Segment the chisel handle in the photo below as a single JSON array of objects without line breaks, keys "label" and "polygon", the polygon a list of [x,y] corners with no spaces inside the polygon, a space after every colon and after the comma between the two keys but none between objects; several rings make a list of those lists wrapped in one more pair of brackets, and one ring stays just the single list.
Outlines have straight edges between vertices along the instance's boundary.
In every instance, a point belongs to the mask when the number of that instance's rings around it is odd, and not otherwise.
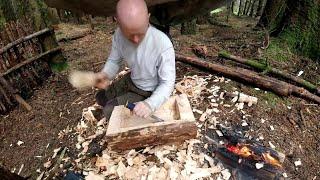
[{"label": "chisel handle", "polygon": [[125,106],[127,108],[131,110],[131,111],[135,108],[135,104],[133,103],[127,102]]}]

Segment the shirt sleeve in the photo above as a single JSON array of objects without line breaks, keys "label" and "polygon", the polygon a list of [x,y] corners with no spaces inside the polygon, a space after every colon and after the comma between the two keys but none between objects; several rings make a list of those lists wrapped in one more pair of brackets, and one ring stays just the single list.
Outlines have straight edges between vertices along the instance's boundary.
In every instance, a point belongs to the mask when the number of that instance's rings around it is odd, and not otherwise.
[{"label": "shirt sleeve", "polygon": [[119,70],[120,66],[120,61],[121,63],[122,58],[121,54],[119,50],[119,43],[117,40],[117,34],[116,32],[113,36],[112,42],[112,46],[110,54],[104,67],[102,70],[102,72],[106,73],[107,76],[109,80],[110,80],[114,79]]},{"label": "shirt sleeve", "polygon": [[176,74],[175,61],[175,55],[173,47],[171,47],[165,51],[161,54],[159,60],[160,60],[158,70],[159,83],[155,90],[153,92],[151,96],[145,100],[146,103],[150,105],[150,106],[153,112],[154,111],[160,107],[170,96],[173,91],[175,83]]}]

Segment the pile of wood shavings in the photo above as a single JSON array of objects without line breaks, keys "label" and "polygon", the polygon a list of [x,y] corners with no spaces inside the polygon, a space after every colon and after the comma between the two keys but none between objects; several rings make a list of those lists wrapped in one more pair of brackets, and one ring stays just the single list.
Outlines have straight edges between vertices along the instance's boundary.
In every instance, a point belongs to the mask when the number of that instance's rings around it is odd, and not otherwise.
[{"label": "pile of wood shavings", "polygon": [[[83,173],[88,180],[99,179],[151,179],[157,179],[161,180],[172,179],[200,179],[207,178],[212,179],[223,178],[224,176],[219,173],[224,169],[221,165],[217,165],[217,162],[209,155],[205,154],[194,149],[195,146],[200,146],[201,142],[195,139],[187,141],[183,144],[179,146],[171,145],[172,146],[164,145],[165,146],[148,147],[139,151],[132,150],[124,152],[120,154],[107,149],[103,151],[102,156],[98,157],[93,160],[85,156],[90,142],[91,144],[92,137],[95,137],[105,130],[104,126],[98,123],[105,120],[96,121],[90,111],[95,109],[93,106],[84,110],[82,120],[78,125],[76,130],[78,134],[78,140],[77,149],[82,150],[77,161],[77,166],[83,168]],[[96,125],[97,129],[96,133],[93,135],[86,134],[90,137],[84,138],[86,129],[92,125],[92,123]]]},{"label": "pile of wood shavings", "polygon": [[215,179],[223,177],[220,173],[223,170],[221,166],[217,165],[211,157],[203,153],[196,153],[193,146],[201,142],[198,140],[190,140],[178,147],[173,145],[171,146],[157,146],[153,148],[148,147],[139,151],[131,150],[122,155],[107,150],[103,151],[103,155],[97,158],[95,165],[95,169],[88,172],[86,178],[87,180],[96,179],[114,179],[118,178],[123,179],[155,179],[159,180],[174,179],[188,179],[193,180],[206,178],[211,179]]}]

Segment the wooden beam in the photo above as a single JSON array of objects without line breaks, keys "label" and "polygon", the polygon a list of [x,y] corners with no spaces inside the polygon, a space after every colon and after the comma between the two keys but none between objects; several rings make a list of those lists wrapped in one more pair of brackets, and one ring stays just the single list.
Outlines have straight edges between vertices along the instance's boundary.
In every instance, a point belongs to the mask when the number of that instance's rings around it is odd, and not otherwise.
[{"label": "wooden beam", "polygon": [[58,51],[61,50],[61,47],[56,47],[41,54],[24,61],[12,67],[5,72],[4,73],[0,73],[0,76],[4,76],[7,75],[12,72],[28,64],[32,63],[32,62],[41,58],[50,54]]},{"label": "wooden beam", "polygon": [[8,44],[2,48],[0,50],[0,54],[2,54],[7,51],[14,46],[15,46],[21,43],[29,40],[44,34],[48,33],[53,32],[53,30],[48,28],[46,28],[30,35],[20,38]]}]

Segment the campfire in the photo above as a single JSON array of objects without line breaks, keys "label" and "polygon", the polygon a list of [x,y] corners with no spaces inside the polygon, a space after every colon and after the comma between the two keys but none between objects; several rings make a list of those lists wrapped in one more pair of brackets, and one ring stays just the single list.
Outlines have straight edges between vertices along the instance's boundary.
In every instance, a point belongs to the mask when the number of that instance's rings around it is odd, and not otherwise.
[{"label": "campfire", "polygon": [[258,142],[249,139],[244,137],[240,134],[228,129],[218,126],[217,132],[210,133],[207,135],[213,135],[213,137],[206,136],[207,138],[214,146],[216,156],[220,161],[231,169],[236,179],[256,179],[254,178],[263,179],[277,179],[282,176],[283,172],[282,162],[284,161],[285,155],[270,148],[266,147]]},{"label": "campfire", "polygon": [[269,164],[275,167],[283,168],[282,167],[282,166],[278,159],[272,155],[271,156],[270,152],[263,152],[260,154],[255,154],[258,153],[253,150],[257,149],[248,144],[243,144],[245,145],[239,144],[235,145],[229,144],[225,147],[227,147],[227,150],[243,158],[249,158],[256,161],[261,161],[267,164]]}]

